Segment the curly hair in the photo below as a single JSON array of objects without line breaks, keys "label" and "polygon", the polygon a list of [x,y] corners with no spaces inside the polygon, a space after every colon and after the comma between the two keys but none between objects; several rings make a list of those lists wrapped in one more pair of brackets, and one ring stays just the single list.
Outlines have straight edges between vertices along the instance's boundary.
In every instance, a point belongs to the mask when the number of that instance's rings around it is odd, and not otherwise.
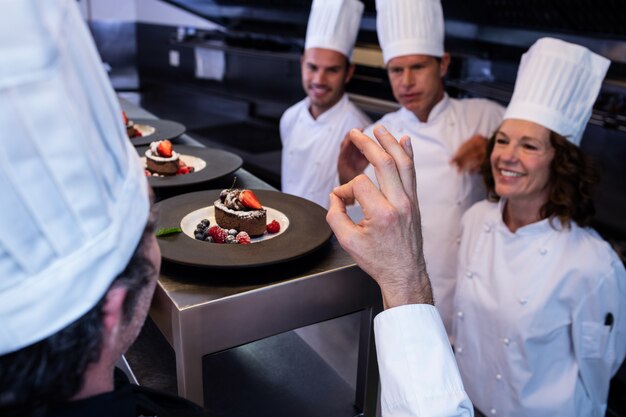
[{"label": "curly hair", "polygon": [[[600,179],[598,164],[579,148],[557,133],[550,131],[550,141],[555,151],[550,167],[548,200],[540,209],[540,218],[558,218],[565,227],[569,227],[572,221],[582,227],[589,226],[595,214],[595,209],[593,201],[593,189]],[[488,142],[486,157],[481,166],[481,172],[488,194],[486,198],[490,201],[499,201],[500,197],[496,192],[490,157],[495,145],[495,133]]]},{"label": "curly hair", "polygon": [[[15,352],[0,356],[0,415],[4,416],[37,417],[46,415],[51,405],[66,402],[76,394],[83,385],[84,375],[89,365],[99,360],[102,344],[105,294],[95,306],[76,321],[49,337]],[[110,286],[121,285],[127,288],[127,294],[122,307],[123,319],[127,324],[131,320],[142,289],[149,283],[155,267],[149,260],[147,250],[150,237],[154,230],[157,215],[153,210],[137,246],[127,266],[114,280]]]}]

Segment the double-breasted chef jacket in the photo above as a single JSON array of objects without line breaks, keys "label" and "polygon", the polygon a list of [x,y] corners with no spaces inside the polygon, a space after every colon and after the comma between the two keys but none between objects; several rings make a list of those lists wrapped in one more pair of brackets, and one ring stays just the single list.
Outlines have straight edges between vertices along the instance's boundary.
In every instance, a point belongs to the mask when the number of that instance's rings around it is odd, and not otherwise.
[{"label": "double-breasted chef jacket", "polygon": [[463,219],[454,310],[455,353],[466,389],[475,406],[485,414],[510,417],[605,416],[610,379],[618,369],[626,354],[626,271],[616,252],[592,229],[579,227],[573,222],[568,230],[556,219],[545,219],[511,232],[501,218],[505,200],[495,203],[483,201],[469,209]]},{"label": "double-breasted chef jacket", "polygon": [[282,191],[308,199],[327,209],[329,205],[329,193],[338,185],[337,164],[341,143],[347,133],[353,128],[362,129],[370,123],[370,119],[348,99],[345,93],[340,100],[332,107],[314,119],[309,111],[310,101],[308,97],[290,107],[282,116],[280,122],[280,132],[282,143]]},{"label": "double-breasted chef jacket", "polygon": [[[481,179],[478,174],[461,173],[449,162],[462,144],[473,135],[478,134],[487,137],[491,136],[500,124],[504,110],[499,104],[485,99],[452,99],[446,95],[431,111],[427,122],[422,122],[410,111],[404,108],[388,114],[363,132],[374,139],[373,130],[374,125],[381,124],[398,140],[404,135],[410,136],[414,154],[414,161],[417,179],[417,190],[422,221],[422,233],[424,240],[424,255],[433,289],[435,301],[449,335],[451,331],[452,317],[452,305],[456,274],[457,255],[460,235],[459,230],[461,216],[474,203],[484,198],[485,194]],[[374,168],[370,165],[364,172],[375,181]]]}]

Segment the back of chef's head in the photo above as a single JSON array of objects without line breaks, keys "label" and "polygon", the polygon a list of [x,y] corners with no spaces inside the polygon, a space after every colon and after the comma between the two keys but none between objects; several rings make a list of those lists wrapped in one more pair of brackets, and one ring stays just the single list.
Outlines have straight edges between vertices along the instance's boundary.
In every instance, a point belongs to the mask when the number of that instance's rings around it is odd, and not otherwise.
[{"label": "back of chef's head", "polygon": [[311,48],[318,48],[334,50],[344,55],[350,61],[353,52],[360,25],[361,17],[364,7],[363,3],[357,0],[313,0],[308,22],[305,40],[305,50]]},{"label": "back of chef's head", "polygon": [[114,278],[124,269],[140,239],[149,214],[147,185],[135,151],[128,141],[121,120],[121,111],[88,31],[73,0],[0,0],[0,211],[0,355],[15,351],[46,338],[67,326],[93,307],[105,293]]},{"label": "back of chef's head", "polygon": [[540,38],[522,57],[512,98],[503,119],[518,119],[530,121],[541,125],[561,135],[575,145],[579,145],[585,128],[591,116],[593,105],[601,88],[603,79],[610,64],[609,60],[594,53],[584,47],[553,38]]},{"label": "back of chef's head", "polygon": [[377,16],[377,32],[379,41],[383,54],[384,63],[386,64],[393,58],[410,55],[425,55],[439,57],[444,56],[444,21],[442,8],[440,0],[376,0]]}]

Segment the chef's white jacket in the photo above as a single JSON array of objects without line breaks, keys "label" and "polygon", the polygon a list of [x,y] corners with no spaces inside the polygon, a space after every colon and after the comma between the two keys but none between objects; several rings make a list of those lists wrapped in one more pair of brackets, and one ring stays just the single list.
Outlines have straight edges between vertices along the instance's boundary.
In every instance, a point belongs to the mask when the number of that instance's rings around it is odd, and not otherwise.
[{"label": "chef's white jacket", "polygon": [[438,417],[473,416],[473,407],[464,390],[456,363],[444,328],[436,308],[429,305],[406,305],[385,310],[375,318],[374,324],[377,354],[381,383],[381,409],[383,417]]},{"label": "chef's white jacket", "polygon": [[[504,109],[496,103],[485,99],[453,99],[446,96],[432,109],[427,122],[423,123],[410,111],[404,108],[386,115],[374,125],[381,124],[399,140],[402,135],[410,135],[414,154],[414,160],[417,178],[417,190],[422,220],[422,232],[424,239],[424,255],[432,285],[436,305],[450,336],[452,321],[452,306],[456,274],[457,257],[460,234],[460,221],[463,214],[472,204],[484,198],[485,194],[482,180],[478,174],[459,173],[456,167],[450,164],[451,159],[461,145],[473,135],[478,134],[487,137],[491,136],[501,122]],[[364,171],[371,179],[376,180],[374,170],[371,165]],[[373,125],[366,129],[364,133],[373,138]]]},{"label": "chef's white jacket", "polygon": [[308,97],[297,103],[285,111],[280,121],[280,132],[282,143],[282,192],[299,196],[315,202],[327,209],[329,205],[329,193],[338,185],[337,164],[341,142],[349,130],[353,128],[363,128],[371,122],[368,117],[355,106],[348,98],[345,93],[338,103],[314,120],[309,111],[310,103]]},{"label": "chef's white jacket", "polygon": [[503,201],[496,203],[483,201],[472,207],[463,217],[457,286],[455,300],[455,342],[456,356],[466,389],[475,406],[485,414],[510,417],[525,416],[542,417],[605,416],[610,379],[618,369],[626,354],[626,272],[622,263],[610,246],[593,230],[572,224],[570,229],[563,228],[558,220],[553,220],[554,228],[547,219],[523,227],[512,233],[502,220]]}]

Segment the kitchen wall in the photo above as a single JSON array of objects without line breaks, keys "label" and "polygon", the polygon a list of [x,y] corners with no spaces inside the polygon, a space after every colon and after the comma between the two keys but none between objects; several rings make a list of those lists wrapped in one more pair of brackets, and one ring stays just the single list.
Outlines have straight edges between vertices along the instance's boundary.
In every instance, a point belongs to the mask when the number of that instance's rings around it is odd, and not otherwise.
[{"label": "kitchen wall", "polygon": [[136,31],[137,23],[165,25],[184,28],[189,27],[207,30],[215,29],[219,26],[207,20],[168,4],[157,0],[78,0],[79,6],[83,15],[88,22],[104,64],[108,72],[114,87],[120,91],[133,91],[139,89],[139,78],[137,70],[137,35]]}]

